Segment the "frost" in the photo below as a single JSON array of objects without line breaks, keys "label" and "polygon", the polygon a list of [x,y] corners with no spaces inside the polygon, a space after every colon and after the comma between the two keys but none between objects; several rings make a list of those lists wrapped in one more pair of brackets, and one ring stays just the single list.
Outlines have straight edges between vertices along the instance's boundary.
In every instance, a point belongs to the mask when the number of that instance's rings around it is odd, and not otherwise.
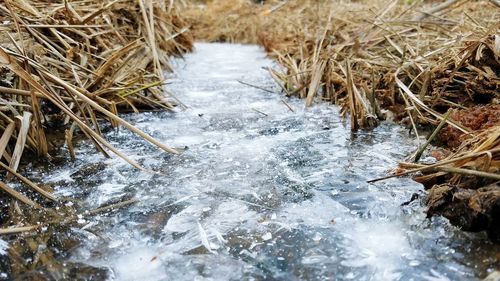
[{"label": "frost", "polygon": [[268,232],[266,233],[262,236],[262,239],[265,241],[271,240],[273,236],[272,235],[270,232]]},{"label": "frost", "polygon": [[0,239],[0,255],[5,255],[7,254],[7,250],[9,246],[7,242],[5,241]]},{"label": "frost", "polygon": [[201,241],[204,247],[210,252],[212,252],[212,248],[205,230],[203,228],[199,222],[198,223],[198,228]]}]

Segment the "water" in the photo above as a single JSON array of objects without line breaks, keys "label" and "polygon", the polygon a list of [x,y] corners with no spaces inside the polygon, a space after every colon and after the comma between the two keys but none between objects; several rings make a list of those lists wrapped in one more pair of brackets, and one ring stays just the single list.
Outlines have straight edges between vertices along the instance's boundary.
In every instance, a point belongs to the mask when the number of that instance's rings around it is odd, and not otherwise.
[{"label": "water", "polygon": [[111,280],[470,280],[492,269],[490,257],[492,247],[483,236],[461,233],[442,219],[426,220],[421,199],[401,207],[415,192],[421,194],[422,187],[408,179],[393,179],[371,185],[365,181],[384,175],[415,148],[414,140],[403,129],[391,124],[384,124],[370,132],[350,133],[348,124],[339,117],[337,108],[322,103],[306,110],[303,101],[291,99],[286,102],[295,110],[291,112],[279,96],[241,84],[237,80],[277,90],[264,69],[272,64],[259,47],[221,44],[196,44],[197,51],[177,63],[177,73],[169,88],[189,108],[175,113],[149,113],[128,116],[129,121],[164,143],[185,150],[180,156],[173,156],[163,153],[124,129],[108,133],[107,137],[117,147],[147,168],[158,173],[139,173],[118,158],[107,159],[96,155],[91,145],[83,143],[78,146],[78,160],[44,175],[45,180],[55,186],[59,195],[80,198],[86,208],[92,209],[119,199],[136,198],[141,201],[115,213],[80,220],[74,234],[83,238],[83,243],[72,252],[69,261],[108,268]]}]

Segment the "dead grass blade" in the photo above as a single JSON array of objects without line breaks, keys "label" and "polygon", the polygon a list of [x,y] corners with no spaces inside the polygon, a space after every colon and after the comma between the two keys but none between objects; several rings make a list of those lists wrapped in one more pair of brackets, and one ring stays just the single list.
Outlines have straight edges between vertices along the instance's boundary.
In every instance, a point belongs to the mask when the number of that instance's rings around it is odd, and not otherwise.
[{"label": "dead grass blade", "polygon": [[25,146],[26,141],[28,133],[28,132],[30,128],[31,113],[25,111],[23,114],[22,118],[19,118],[21,123],[16,143],[9,166],[12,170],[17,171]]}]

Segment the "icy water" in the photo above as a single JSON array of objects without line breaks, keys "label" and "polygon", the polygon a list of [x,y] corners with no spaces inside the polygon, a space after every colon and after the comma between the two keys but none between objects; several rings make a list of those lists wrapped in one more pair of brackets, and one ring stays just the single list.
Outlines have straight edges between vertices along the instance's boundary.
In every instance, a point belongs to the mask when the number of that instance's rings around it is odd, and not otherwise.
[{"label": "icy water", "polygon": [[134,124],[166,144],[185,150],[180,156],[166,155],[122,128],[106,135],[119,148],[147,168],[158,173],[139,173],[117,158],[106,159],[96,154],[88,143],[78,146],[78,161],[45,175],[46,181],[55,185],[58,195],[80,198],[88,209],[121,199],[137,198],[139,202],[111,214],[79,221],[80,227],[74,229],[84,240],[71,254],[69,260],[108,269],[110,280],[448,280],[474,280],[492,270],[491,246],[482,235],[462,234],[442,219],[426,220],[421,200],[402,206],[415,193],[421,194],[422,187],[408,179],[394,179],[371,185],[365,181],[384,175],[415,148],[415,144],[406,131],[394,125],[383,124],[372,132],[350,133],[348,124],[339,117],[337,108],[323,104],[305,109],[303,101],[291,99],[287,101],[293,112],[281,101],[280,96],[241,84],[238,80],[278,91],[264,68],[272,65],[259,47],[218,44],[196,44],[196,52],[177,62],[177,73],[168,88],[188,107],[185,111],[141,114],[126,117]]}]

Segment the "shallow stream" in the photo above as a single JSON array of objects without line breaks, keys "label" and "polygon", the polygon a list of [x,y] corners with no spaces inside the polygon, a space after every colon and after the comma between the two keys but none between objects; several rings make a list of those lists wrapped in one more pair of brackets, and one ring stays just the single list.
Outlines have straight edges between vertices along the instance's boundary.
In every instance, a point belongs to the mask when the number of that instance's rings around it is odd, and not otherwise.
[{"label": "shallow stream", "polygon": [[[289,99],[284,103],[281,96],[241,84],[238,80],[279,92],[264,68],[273,64],[259,47],[221,44],[196,44],[196,52],[176,62],[176,73],[168,87],[188,109],[176,113],[160,112],[127,116],[129,121],[164,143],[185,150],[179,156],[165,154],[124,129],[108,133],[107,137],[113,144],[154,173],[140,173],[118,158],[107,159],[96,154],[92,145],[83,143],[77,147],[77,161],[43,175],[45,181],[54,185],[58,195],[80,198],[87,208],[95,208],[119,198],[137,198],[139,202],[110,215],[80,220],[77,232],[84,238],[81,245],[72,251],[69,260],[108,269],[111,280],[450,280],[475,280],[491,271],[492,247],[482,235],[461,233],[442,219],[426,220],[422,203],[422,186],[405,177],[368,185],[366,181],[384,175],[415,149],[415,139],[397,125],[386,123],[371,131],[351,134],[348,123],[339,116],[337,108],[322,103],[306,109],[302,100]],[[419,199],[402,206],[415,193],[420,194]]]}]

